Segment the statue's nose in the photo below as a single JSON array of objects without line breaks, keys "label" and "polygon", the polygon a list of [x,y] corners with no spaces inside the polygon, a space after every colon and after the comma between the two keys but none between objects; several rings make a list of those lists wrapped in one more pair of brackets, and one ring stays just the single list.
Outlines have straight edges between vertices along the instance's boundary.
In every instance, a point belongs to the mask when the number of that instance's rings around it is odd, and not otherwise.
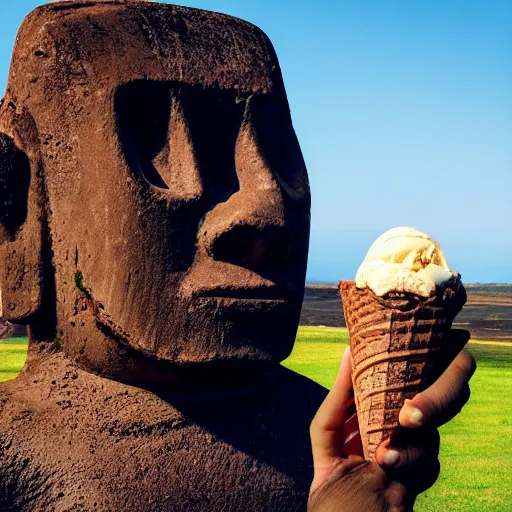
[{"label": "statue's nose", "polygon": [[263,155],[256,139],[251,122],[246,122],[242,127],[236,144],[235,161],[240,188],[224,202],[218,204],[207,214],[199,232],[198,248],[205,250],[211,258],[254,269],[261,269],[278,266],[285,262],[290,252],[290,235],[286,216],[285,193]]},{"label": "statue's nose", "polygon": [[213,259],[227,262],[255,270],[262,270],[279,266],[286,262],[290,251],[290,243],[286,232],[286,228],[273,225],[268,225],[261,227],[242,222],[235,221],[232,226],[220,231],[214,236],[206,239],[206,248],[208,253]]}]

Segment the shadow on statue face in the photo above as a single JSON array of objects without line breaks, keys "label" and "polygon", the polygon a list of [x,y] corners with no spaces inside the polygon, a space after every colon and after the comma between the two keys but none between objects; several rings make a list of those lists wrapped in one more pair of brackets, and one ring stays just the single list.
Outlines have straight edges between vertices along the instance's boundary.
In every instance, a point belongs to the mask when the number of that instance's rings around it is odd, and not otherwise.
[{"label": "shadow on statue face", "polygon": [[[307,247],[309,198],[304,167],[289,115],[285,99],[270,94],[240,95],[232,91],[207,90],[176,83],[137,81],[118,87],[114,99],[114,112],[122,172],[128,184],[122,202],[110,195],[107,199],[113,211],[124,212],[130,221],[113,226],[112,239],[117,231],[125,233],[119,244],[119,253],[104,259],[117,262],[115,275],[110,268],[109,284],[102,289],[111,290],[117,282],[125,285],[117,292],[96,292],[92,268],[83,274],[95,297],[104,307],[101,314],[118,333],[126,333],[129,342],[164,359],[183,362],[195,362],[228,357],[258,360],[285,356],[293,341],[302,299]],[[111,243],[102,250],[112,251]]]},{"label": "shadow on statue face", "polygon": [[[153,358],[185,365],[217,361],[277,362],[288,356],[293,344],[303,296],[309,232],[309,190],[305,168],[291,120],[275,57],[258,72],[245,72],[241,62],[232,62],[233,76],[203,77],[218,72],[205,67],[188,74],[160,70],[160,59],[148,57],[147,43],[129,31],[123,6],[109,6],[109,13],[96,8],[90,53],[102,51],[102,55],[76,57],[71,49],[54,43],[64,34],[69,47],[78,39],[76,30],[84,30],[95,12],[58,24],[58,35],[38,34],[42,42],[28,42],[18,52],[52,41],[51,49],[37,49],[47,60],[26,67],[39,69],[38,80],[30,87],[11,81],[7,93],[13,103],[22,100],[37,126],[41,148],[39,165],[43,168],[57,304],[57,329],[64,339],[75,340],[67,351],[75,355],[83,351],[90,322],[81,312],[88,307],[94,312],[94,329]],[[113,36],[104,35],[113,22],[123,37],[138,44],[129,66],[106,52]],[[266,50],[267,41],[253,42],[245,24],[238,37],[247,39],[247,53]],[[163,12],[171,19],[169,6],[144,6],[147,12]],[[81,71],[71,76],[62,71],[66,65]],[[237,59],[243,59],[244,51],[238,48]],[[181,21],[190,11],[183,8]],[[37,158],[31,153],[32,170]]]}]

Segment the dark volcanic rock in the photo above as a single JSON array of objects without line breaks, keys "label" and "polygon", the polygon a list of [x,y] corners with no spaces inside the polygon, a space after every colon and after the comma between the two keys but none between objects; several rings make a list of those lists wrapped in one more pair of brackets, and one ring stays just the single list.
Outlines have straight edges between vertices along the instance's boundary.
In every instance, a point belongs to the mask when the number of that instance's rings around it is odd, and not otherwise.
[{"label": "dark volcanic rock", "polygon": [[236,390],[198,393],[154,393],[99,377],[79,369],[61,354],[49,354],[42,358],[19,377],[2,385],[0,396],[0,508],[3,512],[23,510],[63,511],[68,510],[135,511],[295,511],[304,510],[311,476],[308,432],[309,423],[324,395],[324,390],[306,379],[281,368],[266,373]]}]

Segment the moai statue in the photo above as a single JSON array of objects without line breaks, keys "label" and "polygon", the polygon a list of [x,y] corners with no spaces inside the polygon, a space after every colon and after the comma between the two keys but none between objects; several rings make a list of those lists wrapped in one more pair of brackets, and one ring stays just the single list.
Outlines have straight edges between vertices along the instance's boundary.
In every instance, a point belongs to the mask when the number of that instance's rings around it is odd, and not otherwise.
[{"label": "moai statue", "polygon": [[293,347],[303,296],[309,233],[310,195],[306,171],[293,128],[277,57],[265,34],[249,23],[224,15],[187,8],[132,0],[54,2],[36,9],[24,20],[16,41],[6,94],[0,108],[0,250],[3,317],[29,326],[30,344],[26,368],[18,378],[0,385],[0,511],[287,511],[305,510],[312,473],[308,426],[326,391],[318,385],[279,366]]}]

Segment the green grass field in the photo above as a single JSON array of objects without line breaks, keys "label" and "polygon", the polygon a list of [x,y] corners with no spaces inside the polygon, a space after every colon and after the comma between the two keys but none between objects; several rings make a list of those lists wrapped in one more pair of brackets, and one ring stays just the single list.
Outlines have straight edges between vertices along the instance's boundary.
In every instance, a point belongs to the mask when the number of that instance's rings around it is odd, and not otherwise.
[{"label": "green grass field", "polygon": [[25,362],[27,349],[27,338],[8,338],[0,341],[0,382],[12,379],[18,375]]},{"label": "green grass field", "polygon": [[[436,484],[417,499],[416,512],[480,512],[485,511],[508,512],[512,510],[512,418],[510,414],[510,407],[512,392],[512,345],[508,345],[474,341],[469,344],[468,349],[477,360],[478,368],[471,382],[472,397],[460,415],[441,429],[442,442],[441,455],[442,472]],[[283,365],[304,375],[329,388],[333,383],[344,347],[348,342],[347,329],[320,327],[300,327],[295,348]],[[23,366],[26,355],[26,339],[8,339],[0,341],[0,381],[14,378]]]}]

